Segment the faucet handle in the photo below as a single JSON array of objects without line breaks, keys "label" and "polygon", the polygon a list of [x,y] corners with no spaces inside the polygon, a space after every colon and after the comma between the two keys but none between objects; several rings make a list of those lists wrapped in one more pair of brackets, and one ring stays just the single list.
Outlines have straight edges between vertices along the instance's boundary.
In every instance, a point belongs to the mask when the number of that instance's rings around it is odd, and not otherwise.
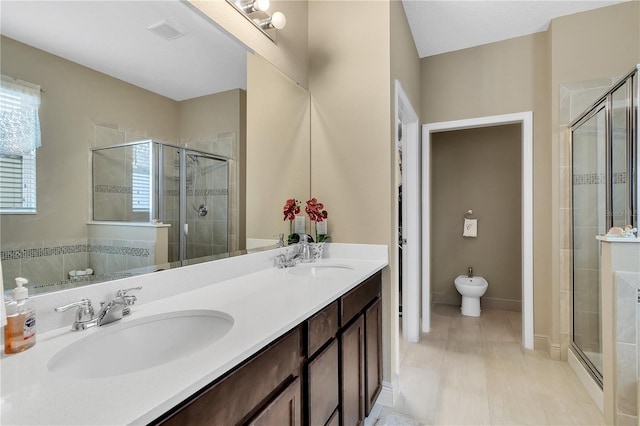
[{"label": "faucet handle", "polygon": [[77,307],[76,318],[71,328],[74,330],[86,329],[94,325],[93,321],[94,317],[94,310],[89,299],[84,298],[79,301],[71,303],[67,305],[61,306],[54,309],[57,312],[63,312],[68,310],[74,307]]},{"label": "faucet handle", "polygon": [[126,295],[127,295],[128,292],[136,290],[141,290],[142,288],[142,286],[137,286],[139,287],[135,287],[127,289],[122,289],[117,291],[116,296],[118,297],[122,297]]}]

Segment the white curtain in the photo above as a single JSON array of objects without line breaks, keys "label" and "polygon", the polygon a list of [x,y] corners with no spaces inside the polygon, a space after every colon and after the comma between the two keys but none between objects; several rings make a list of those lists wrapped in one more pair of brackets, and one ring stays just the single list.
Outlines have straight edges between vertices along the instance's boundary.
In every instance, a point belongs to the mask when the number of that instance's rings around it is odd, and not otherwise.
[{"label": "white curtain", "polygon": [[7,155],[23,155],[34,152],[41,144],[40,124],[38,114],[40,103],[41,86],[15,79],[2,75],[0,93],[0,154]]}]

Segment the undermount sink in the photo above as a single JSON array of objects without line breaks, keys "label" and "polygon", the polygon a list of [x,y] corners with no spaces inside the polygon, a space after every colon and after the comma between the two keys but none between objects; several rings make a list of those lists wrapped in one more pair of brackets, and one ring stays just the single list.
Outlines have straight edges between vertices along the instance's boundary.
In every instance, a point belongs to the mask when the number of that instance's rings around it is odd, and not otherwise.
[{"label": "undermount sink", "polygon": [[135,372],[165,364],[202,349],[216,342],[230,331],[234,323],[233,317],[223,312],[208,310],[191,310],[167,313],[143,318],[132,321],[114,324],[89,331],[90,335],[79,340],[59,351],[49,361],[47,367],[51,373],[63,375],[67,377],[85,379],[116,376]]},{"label": "undermount sink", "polygon": [[310,277],[327,277],[338,276],[346,272],[352,271],[355,269],[349,265],[328,263],[300,263],[295,266],[288,269],[289,273],[299,276]]}]

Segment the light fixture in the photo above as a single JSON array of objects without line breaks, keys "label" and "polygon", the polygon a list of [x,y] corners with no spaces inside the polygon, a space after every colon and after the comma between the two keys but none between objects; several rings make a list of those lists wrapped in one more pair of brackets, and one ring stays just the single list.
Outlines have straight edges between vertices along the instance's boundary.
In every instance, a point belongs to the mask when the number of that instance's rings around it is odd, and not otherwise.
[{"label": "light fixture", "polygon": [[268,11],[270,4],[269,0],[251,0],[245,3],[237,5],[243,12],[248,14],[259,11]]},{"label": "light fixture", "polygon": [[283,29],[286,25],[286,17],[283,13],[279,12],[275,12],[272,16],[259,20],[255,20],[255,21],[261,29],[266,30],[272,28],[279,29]]},{"label": "light fixture", "polygon": [[234,8],[272,40],[276,42],[276,31],[283,29],[286,25],[286,16],[281,12],[275,12],[271,15],[266,12],[269,7],[269,0],[227,0]]}]

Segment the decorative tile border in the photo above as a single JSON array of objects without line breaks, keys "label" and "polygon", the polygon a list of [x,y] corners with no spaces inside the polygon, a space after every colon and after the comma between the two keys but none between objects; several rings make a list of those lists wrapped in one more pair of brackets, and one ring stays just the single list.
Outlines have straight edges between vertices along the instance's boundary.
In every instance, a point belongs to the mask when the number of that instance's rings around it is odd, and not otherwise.
[{"label": "decorative tile border", "polygon": [[228,189],[224,188],[222,189],[214,189],[196,190],[195,193],[196,196],[224,196],[228,195]]},{"label": "decorative tile border", "polygon": [[150,257],[151,253],[150,248],[142,248],[121,246],[82,244],[74,244],[74,245],[40,248],[32,248],[12,250],[4,250],[0,251],[0,260],[4,261],[25,259],[77,253],[92,253],[111,254],[142,257]]},{"label": "decorative tile border", "polygon": [[94,193],[106,193],[127,194],[131,194],[134,192],[132,187],[113,185],[94,185]]},{"label": "decorative tile border", "polygon": [[59,246],[55,247],[35,248],[31,248],[12,250],[4,250],[0,251],[0,260],[4,261],[9,260],[16,260],[29,258],[33,258],[78,253],[83,253],[87,252],[87,244],[75,244],[73,245]]},{"label": "decorative tile border", "polygon": [[122,246],[100,245],[88,245],[88,253],[97,253],[106,254],[121,255],[143,257],[150,257],[150,249],[146,248],[138,248]]},{"label": "decorative tile border", "polygon": [[613,178],[613,184],[626,184],[628,180],[627,179],[627,172],[617,172],[619,173],[614,173]]},{"label": "decorative tile border", "polygon": [[[573,174],[573,185],[583,185],[602,184],[606,184],[606,174],[602,173],[587,173],[583,174]],[[619,172],[613,174],[613,184],[626,184],[628,181],[627,172]]]},{"label": "decorative tile border", "polygon": [[[229,190],[225,188],[220,189],[204,189],[196,190],[195,193],[196,196],[226,196],[229,194]],[[179,190],[165,190],[164,193],[165,196],[179,196]],[[192,192],[189,188],[187,191],[187,196],[192,195]]]},{"label": "decorative tile border", "polygon": [[603,173],[587,173],[583,174],[573,174],[573,185],[585,185],[602,184],[606,184],[606,175]]},{"label": "decorative tile border", "polygon": [[31,285],[28,287],[35,290],[35,294],[42,293],[44,289],[49,289],[54,287],[59,290],[72,288],[89,283],[97,283],[130,277],[134,275],[133,273],[125,272],[116,272],[112,273],[97,275],[90,275],[79,277],[73,279],[63,280],[55,282]]}]

